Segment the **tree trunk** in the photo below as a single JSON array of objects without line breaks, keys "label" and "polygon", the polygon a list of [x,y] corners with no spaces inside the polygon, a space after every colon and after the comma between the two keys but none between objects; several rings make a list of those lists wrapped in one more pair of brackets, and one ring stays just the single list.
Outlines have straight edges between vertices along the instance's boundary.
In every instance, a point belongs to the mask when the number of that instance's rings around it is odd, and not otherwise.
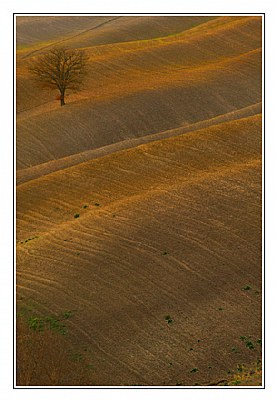
[{"label": "tree trunk", "polygon": [[60,105],[63,106],[65,105],[64,96],[65,98],[65,92],[61,92],[60,99]]}]

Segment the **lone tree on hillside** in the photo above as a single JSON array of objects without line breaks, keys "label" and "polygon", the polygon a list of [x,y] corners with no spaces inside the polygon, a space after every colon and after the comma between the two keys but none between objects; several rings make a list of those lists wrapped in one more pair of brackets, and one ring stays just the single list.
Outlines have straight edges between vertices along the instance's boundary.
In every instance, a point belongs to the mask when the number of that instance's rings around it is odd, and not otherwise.
[{"label": "lone tree on hillside", "polygon": [[37,60],[32,61],[29,68],[30,72],[34,74],[37,82],[44,87],[57,88],[60,93],[60,102],[61,106],[65,105],[65,93],[67,89],[75,90],[79,88],[83,80],[84,75],[86,71],[87,60],[87,56],[84,50],[69,49],[63,48],[55,48],[35,59]]}]

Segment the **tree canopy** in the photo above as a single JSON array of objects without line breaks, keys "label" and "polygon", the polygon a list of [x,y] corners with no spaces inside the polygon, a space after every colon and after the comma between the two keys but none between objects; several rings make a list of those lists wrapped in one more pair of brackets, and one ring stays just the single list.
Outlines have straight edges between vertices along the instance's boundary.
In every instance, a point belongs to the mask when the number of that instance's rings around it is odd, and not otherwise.
[{"label": "tree canopy", "polygon": [[57,88],[60,93],[60,98],[61,106],[65,105],[65,93],[67,89],[72,89],[74,90],[79,89],[86,71],[86,67],[88,58],[84,50],[60,48],[53,48],[48,52],[41,55],[31,62],[29,69],[35,76],[37,81],[42,85],[51,88]]}]

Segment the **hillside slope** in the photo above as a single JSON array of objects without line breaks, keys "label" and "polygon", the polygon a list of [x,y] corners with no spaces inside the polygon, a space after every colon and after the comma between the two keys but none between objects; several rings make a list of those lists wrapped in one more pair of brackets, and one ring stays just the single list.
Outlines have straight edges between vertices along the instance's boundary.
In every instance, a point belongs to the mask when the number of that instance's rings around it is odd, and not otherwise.
[{"label": "hillside slope", "polygon": [[[219,379],[239,362],[253,362],[259,354],[258,346],[252,351],[242,345],[239,336],[252,336],[255,341],[261,336],[261,308],[260,304],[261,280],[260,259],[261,219],[261,142],[260,131],[261,117],[254,116],[119,152],[60,171],[18,186],[18,206],[17,227],[18,249],[17,254],[18,294],[24,302],[35,299],[36,309],[43,314],[60,314],[62,310],[75,310],[75,316],[69,323],[72,343],[82,352],[86,349],[95,368],[90,380],[97,385],[175,385],[179,380],[186,384],[205,383],[209,380]],[[164,319],[169,314],[175,322],[170,326]],[[195,367],[199,370],[195,377],[190,371]],[[248,285],[252,288],[248,293],[242,289]],[[232,348],[238,347],[239,353],[233,353]],[[80,218],[73,218],[76,212]]]},{"label": "hillside slope", "polygon": [[27,57],[34,51],[39,51],[47,46],[53,46],[62,43],[69,47],[84,47],[95,45],[142,40],[176,34],[193,27],[204,23],[215,18],[206,16],[200,17],[188,17],[162,16],[158,17],[142,16],[130,17],[109,15],[111,16],[63,17],[17,17],[17,44],[19,48],[18,56]]},{"label": "hillside slope", "polygon": [[[177,128],[184,125],[205,120],[245,107],[261,102],[261,31],[259,18],[237,18],[229,21],[223,17],[218,27],[214,26],[214,21],[207,22],[204,31],[200,26],[171,37],[167,39],[118,44],[87,48],[91,60],[89,76],[85,89],[77,95],[69,94],[67,107],[61,108],[55,100],[49,101],[52,93],[38,92],[26,70],[26,62],[18,62],[18,78],[17,159],[18,169],[25,168],[88,150],[94,149],[127,139],[150,135],[158,132]],[[75,137],[76,129],[78,133],[77,141]]]}]

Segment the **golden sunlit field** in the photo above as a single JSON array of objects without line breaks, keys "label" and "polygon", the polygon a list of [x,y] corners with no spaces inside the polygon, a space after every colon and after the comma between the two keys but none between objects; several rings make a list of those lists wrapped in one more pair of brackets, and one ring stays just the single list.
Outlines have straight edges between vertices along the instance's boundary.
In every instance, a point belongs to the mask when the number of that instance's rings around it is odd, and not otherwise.
[{"label": "golden sunlit field", "polygon": [[[17,16],[16,100],[17,222],[16,290],[17,296],[17,352],[16,375],[19,386],[262,386],[261,362],[262,358],[262,18],[257,16],[112,16],[52,16]],[[84,50],[87,57],[87,71],[80,90],[67,90],[63,108],[58,99],[59,92],[36,84],[29,67],[45,52],[58,47]]]}]

